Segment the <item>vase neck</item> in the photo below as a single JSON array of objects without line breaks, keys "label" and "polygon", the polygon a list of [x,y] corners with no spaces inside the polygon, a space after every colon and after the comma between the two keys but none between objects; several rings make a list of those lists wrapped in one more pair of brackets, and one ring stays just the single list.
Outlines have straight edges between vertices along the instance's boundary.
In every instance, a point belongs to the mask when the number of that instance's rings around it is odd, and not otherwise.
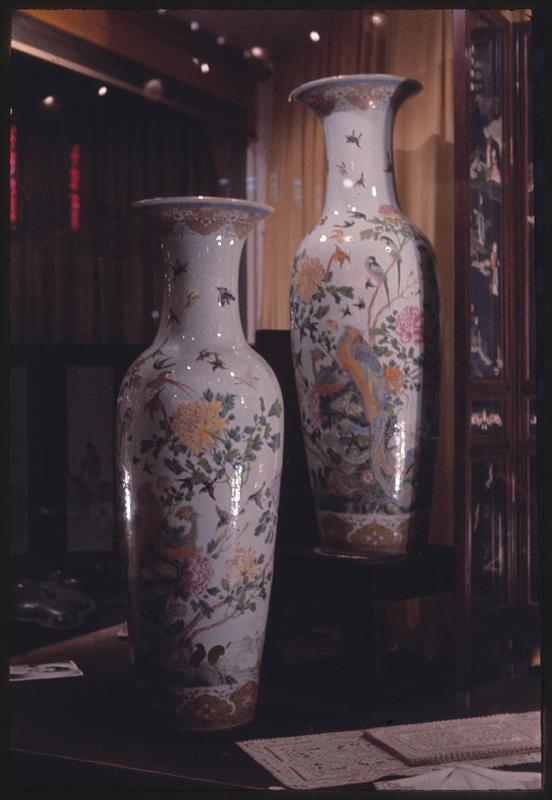
[{"label": "vase neck", "polygon": [[177,344],[190,340],[200,342],[203,349],[214,351],[223,344],[228,347],[246,344],[239,313],[238,284],[240,259],[247,234],[256,222],[274,211],[270,206],[243,200],[198,196],[186,197],[152,198],[139,201],[134,204],[135,208],[146,212],[160,239],[165,281],[163,307],[158,331],[154,344],[167,341]]},{"label": "vase neck", "polygon": [[[392,164],[392,132],[395,112],[406,97],[420,90],[422,84],[405,78],[386,74],[357,74],[323,78],[299,86],[290,94],[290,99],[311,107],[318,115],[324,126],[328,169],[326,199],[324,213],[328,216],[348,212],[365,214],[386,204],[398,208]],[[350,219],[344,218],[342,228],[352,223]]]},{"label": "vase neck", "polygon": [[164,299],[157,339],[178,343],[190,340],[200,342],[203,348],[214,350],[223,343],[227,346],[244,344],[245,340],[239,312],[238,285],[240,258],[243,249],[244,241],[235,236],[224,234],[205,236],[193,233],[163,237],[161,244],[164,268]]},{"label": "vase neck", "polygon": [[392,149],[393,109],[388,105],[385,109],[354,110],[335,112],[323,118],[327,160],[327,183],[324,215],[331,216],[345,207],[357,207],[360,213],[386,203],[398,207],[393,168]]}]

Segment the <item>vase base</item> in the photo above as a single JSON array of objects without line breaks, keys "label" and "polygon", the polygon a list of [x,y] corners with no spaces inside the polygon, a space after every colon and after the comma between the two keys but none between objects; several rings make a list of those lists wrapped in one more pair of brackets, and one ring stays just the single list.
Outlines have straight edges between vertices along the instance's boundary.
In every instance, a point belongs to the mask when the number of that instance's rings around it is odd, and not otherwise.
[{"label": "vase base", "polygon": [[327,554],[378,560],[408,555],[409,546],[419,526],[419,514],[415,512],[393,516],[370,514],[355,514],[319,511],[318,518],[321,537],[321,551]]},{"label": "vase base", "polygon": [[194,687],[178,687],[156,686],[138,680],[137,683],[144,706],[164,727],[174,730],[197,732],[213,732],[227,730],[245,725],[253,719],[255,711],[258,686],[256,681],[250,680],[241,684],[226,686]]}]

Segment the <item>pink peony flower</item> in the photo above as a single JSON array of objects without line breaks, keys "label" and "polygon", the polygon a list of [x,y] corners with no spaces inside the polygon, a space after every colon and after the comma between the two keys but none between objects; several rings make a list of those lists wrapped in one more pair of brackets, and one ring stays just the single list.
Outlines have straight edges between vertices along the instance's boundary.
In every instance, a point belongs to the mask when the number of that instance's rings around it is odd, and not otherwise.
[{"label": "pink peony flower", "polygon": [[202,555],[198,555],[188,560],[188,571],[189,581],[188,586],[191,593],[199,595],[204,592],[213,576],[213,566],[209,557]]},{"label": "pink peony flower", "polygon": [[390,204],[383,204],[379,206],[378,211],[382,216],[389,218],[393,218],[398,219],[402,217],[401,213],[394,205]]},{"label": "pink peony flower", "polygon": [[404,343],[412,343],[417,344],[422,341],[423,325],[423,315],[417,307],[413,306],[405,306],[398,315],[396,321],[396,329],[400,339]]}]

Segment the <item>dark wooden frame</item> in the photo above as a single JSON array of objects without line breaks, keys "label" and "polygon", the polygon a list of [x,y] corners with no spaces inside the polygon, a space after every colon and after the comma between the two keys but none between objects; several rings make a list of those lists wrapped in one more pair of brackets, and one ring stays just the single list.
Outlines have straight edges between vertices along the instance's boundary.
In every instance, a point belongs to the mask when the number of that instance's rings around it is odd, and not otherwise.
[{"label": "dark wooden frame", "polygon": [[[529,557],[525,532],[529,513],[528,458],[536,453],[536,442],[527,429],[526,418],[529,401],[535,396],[534,379],[529,379],[527,362],[528,314],[527,269],[519,266],[527,264],[527,234],[518,235],[520,214],[527,215],[527,204],[522,198],[527,184],[526,155],[527,149],[526,102],[529,23],[516,30],[498,11],[453,10],[455,121],[455,487],[456,614],[457,640],[455,688],[457,704],[469,708],[474,657],[478,644],[492,639],[496,643],[503,675],[512,677],[527,668],[527,649],[523,629],[528,607]],[[501,55],[503,109],[502,114],[502,237],[502,319],[504,346],[504,369],[499,379],[472,377],[470,373],[470,229],[466,221],[470,215],[469,149],[469,47],[472,30],[487,26],[498,39]],[[472,499],[470,477],[472,462],[502,460],[507,465],[506,484],[506,604],[480,617],[475,612],[472,595]],[[470,423],[473,400],[503,401],[505,412],[504,436],[496,437],[474,435]],[[524,304],[520,331],[518,309],[520,296]],[[523,79],[517,95],[515,89],[517,76]]]},{"label": "dark wooden frame", "polygon": [[[519,480],[517,527],[520,535],[520,544],[517,564],[519,580],[517,601],[518,607],[518,624],[517,637],[521,644],[522,658],[532,646],[538,646],[540,638],[540,604],[531,597],[531,580],[532,560],[541,554],[532,551],[529,532],[530,526],[531,503],[537,500],[531,497],[530,476],[530,462],[534,457],[537,470],[537,441],[529,426],[530,407],[533,402],[536,409],[536,380],[530,369],[529,343],[530,336],[529,245],[529,228],[525,222],[529,211],[527,193],[519,190],[516,194],[516,217],[519,221],[519,235],[517,261],[521,268],[516,271],[516,293],[521,299],[521,345],[518,350],[517,371],[519,392],[517,397],[518,443],[518,460],[517,469]],[[516,149],[515,156],[518,165],[519,187],[528,183],[528,90],[531,73],[531,26],[527,23],[518,23],[514,28],[516,107],[518,111],[516,117],[515,140]]]},{"label": "dark wooden frame", "polygon": [[[78,569],[95,555],[103,564],[112,561],[116,571],[117,544],[115,537],[113,551],[68,552],[66,546],[67,508],[67,430],[66,379],[68,366],[107,366],[113,372],[113,409],[123,376],[133,360],[145,348],[140,345],[76,345],[12,345],[10,349],[10,367],[24,366],[27,372],[27,423],[29,447],[28,455],[29,471],[28,483],[29,493],[29,543],[27,552],[10,556],[13,574],[44,574],[48,569],[59,568]],[[115,482],[112,491],[115,497]]]}]

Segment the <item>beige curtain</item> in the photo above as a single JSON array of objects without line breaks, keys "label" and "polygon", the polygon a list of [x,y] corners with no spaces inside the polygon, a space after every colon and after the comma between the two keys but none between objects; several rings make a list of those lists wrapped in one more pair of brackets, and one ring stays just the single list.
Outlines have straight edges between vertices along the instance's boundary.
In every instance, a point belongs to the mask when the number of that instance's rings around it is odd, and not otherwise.
[{"label": "beige curtain", "polygon": [[382,31],[367,23],[368,15],[364,10],[334,11],[319,29],[320,42],[314,43],[307,39],[277,62],[272,80],[272,134],[268,148],[267,201],[277,209],[267,224],[265,233],[261,329],[289,329],[289,278],[292,259],[299,243],[320,217],[324,198],[326,170],[322,127],[312,110],[288,101],[290,91],[301,83],[326,76],[359,72],[384,72]]},{"label": "beige curtain", "polygon": [[452,21],[452,10],[420,10],[387,12],[389,19],[386,36],[386,71],[417,79],[423,84],[423,91],[405,103],[398,112],[394,135],[395,170],[399,200],[404,211],[426,234],[433,244],[437,258],[437,273],[440,289],[442,345],[440,417],[436,480],[430,519],[430,541],[441,544],[451,544],[453,539],[454,389],[454,207]]},{"label": "beige curtain", "polygon": [[272,121],[268,155],[266,199],[277,209],[265,228],[261,329],[289,329],[289,279],[291,263],[298,244],[319,218],[324,197],[326,168],[322,127],[312,110],[288,102],[289,91],[303,82],[331,75],[361,72],[386,72],[417,79],[423,84],[424,90],[406,102],[398,112],[394,135],[395,167],[398,194],[403,210],[426,234],[433,243],[438,258],[438,278],[441,290],[443,362],[437,478],[432,509],[430,540],[436,543],[452,543],[453,409],[453,165],[452,14],[451,10],[408,10],[379,12],[380,25],[374,24],[372,10],[333,11],[320,31],[321,39],[318,44],[304,42],[277,62],[272,80]]}]

